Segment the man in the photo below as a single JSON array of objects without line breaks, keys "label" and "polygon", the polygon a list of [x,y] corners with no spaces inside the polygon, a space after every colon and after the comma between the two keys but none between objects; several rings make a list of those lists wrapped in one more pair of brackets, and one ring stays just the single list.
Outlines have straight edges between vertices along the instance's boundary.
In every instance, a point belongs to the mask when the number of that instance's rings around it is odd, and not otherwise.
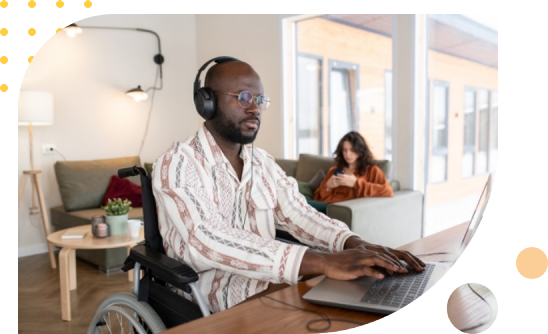
[{"label": "man", "polygon": [[[210,68],[206,76],[205,85],[213,95],[214,111],[195,135],[185,141],[176,143],[155,162],[153,177],[153,189],[158,206],[159,226],[167,255],[186,263],[200,274],[199,286],[212,312],[224,310],[266,290],[269,284],[297,283],[300,276],[324,274],[334,279],[347,280],[366,275],[380,278],[384,277],[374,266],[383,267],[388,273],[408,271],[401,265],[400,258],[420,272],[425,264],[411,254],[367,243],[348,229],[344,223],[329,218],[310,207],[299,193],[295,180],[287,176],[270,155],[252,145],[261,125],[261,117],[270,102],[264,94],[260,77],[248,63],[234,60],[218,63]],[[275,241],[275,229],[277,225],[285,229],[306,246]],[[196,89],[199,84],[198,77],[208,61],[198,73]]]}]

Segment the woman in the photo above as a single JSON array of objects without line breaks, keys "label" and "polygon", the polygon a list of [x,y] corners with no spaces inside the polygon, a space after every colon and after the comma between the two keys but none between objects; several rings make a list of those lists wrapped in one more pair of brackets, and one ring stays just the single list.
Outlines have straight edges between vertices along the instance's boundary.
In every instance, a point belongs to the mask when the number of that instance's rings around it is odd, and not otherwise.
[{"label": "woman", "polygon": [[326,203],[333,203],[363,197],[391,197],[393,194],[391,187],[382,170],[376,165],[373,159],[372,153],[365,140],[359,133],[352,131],[345,135],[340,141],[335,152],[335,160],[336,166],[330,168],[324,179],[314,194],[314,200]]}]

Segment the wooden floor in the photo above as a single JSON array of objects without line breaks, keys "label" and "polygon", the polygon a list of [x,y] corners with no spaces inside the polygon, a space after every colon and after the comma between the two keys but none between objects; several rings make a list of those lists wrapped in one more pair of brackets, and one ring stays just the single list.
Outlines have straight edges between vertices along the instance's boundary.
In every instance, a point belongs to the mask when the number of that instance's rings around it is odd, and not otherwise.
[{"label": "wooden floor", "polygon": [[72,312],[72,322],[61,321],[61,312],[59,278],[58,269],[50,269],[48,253],[19,258],[18,263],[18,333],[86,333],[87,329],[96,310],[102,301],[112,294],[119,292],[130,292],[133,284],[127,281],[127,274],[123,272],[112,273],[108,275],[89,263],[77,259],[77,289],[71,292]]}]

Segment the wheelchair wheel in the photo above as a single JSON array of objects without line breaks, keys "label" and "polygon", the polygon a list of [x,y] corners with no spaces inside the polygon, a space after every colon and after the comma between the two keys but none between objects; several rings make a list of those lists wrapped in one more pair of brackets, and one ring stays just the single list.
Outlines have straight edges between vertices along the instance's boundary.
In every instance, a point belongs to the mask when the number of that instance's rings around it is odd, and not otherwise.
[{"label": "wheelchair wheel", "polygon": [[154,334],[166,330],[165,326],[160,318],[154,310],[146,303],[138,301],[136,296],[130,293],[118,293],[106,299],[99,307],[88,329],[88,334],[105,333],[125,333]]}]

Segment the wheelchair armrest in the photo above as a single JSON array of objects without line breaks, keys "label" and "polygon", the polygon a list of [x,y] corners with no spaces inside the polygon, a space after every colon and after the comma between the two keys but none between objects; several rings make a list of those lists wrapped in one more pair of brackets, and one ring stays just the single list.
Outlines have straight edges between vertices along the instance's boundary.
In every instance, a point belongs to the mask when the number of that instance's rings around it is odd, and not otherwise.
[{"label": "wheelchair armrest", "polygon": [[139,263],[144,267],[151,270],[156,277],[176,287],[184,290],[188,289],[187,284],[198,281],[199,278],[197,273],[190,267],[176,260],[149,248],[144,245],[138,245],[130,249],[129,259]]}]

